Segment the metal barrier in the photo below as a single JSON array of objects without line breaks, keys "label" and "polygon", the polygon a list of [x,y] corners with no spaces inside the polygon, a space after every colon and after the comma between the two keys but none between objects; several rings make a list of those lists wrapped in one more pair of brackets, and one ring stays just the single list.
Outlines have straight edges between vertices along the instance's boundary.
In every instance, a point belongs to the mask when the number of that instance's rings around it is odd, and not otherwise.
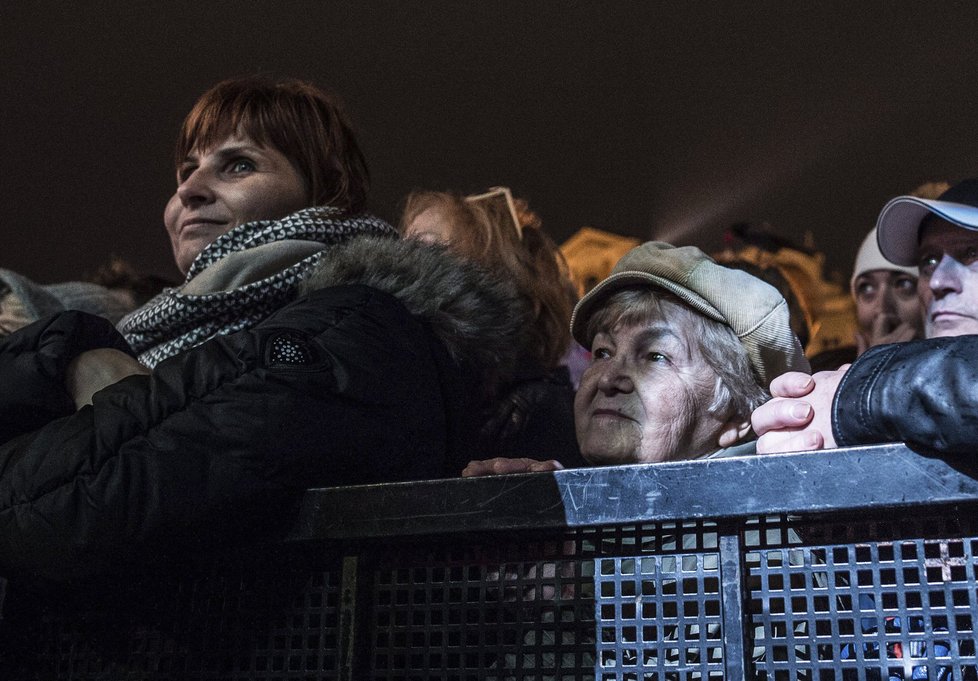
[{"label": "metal barrier", "polygon": [[187,572],[154,576],[151,588],[140,582],[38,606],[28,624],[14,621],[4,679],[397,680],[666,681],[692,679],[977,679],[978,487],[973,464],[920,456],[899,445],[814,453],[568,471],[546,474],[313,490],[306,493],[297,523],[284,542],[227,555]]}]

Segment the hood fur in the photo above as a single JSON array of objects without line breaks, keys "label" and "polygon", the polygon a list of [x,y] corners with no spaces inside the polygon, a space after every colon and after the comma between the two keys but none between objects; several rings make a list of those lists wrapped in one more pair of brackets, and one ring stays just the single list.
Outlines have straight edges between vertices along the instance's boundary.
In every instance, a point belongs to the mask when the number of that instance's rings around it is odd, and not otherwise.
[{"label": "hood fur", "polygon": [[498,278],[474,264],[458,257],[444,247],[415,240],[394,240],[386,238],[360,237],[330,248],[308,278],[302,284],[301,293],[337,285],[361,284],[381,290],[395,297],[414,315],[425,321],[445,347],[454,362],[481,375],[490,391],[512,380],[519,357],[519,348],[526,347],[525,329],[529,328],[529,316],[512,283]]}]

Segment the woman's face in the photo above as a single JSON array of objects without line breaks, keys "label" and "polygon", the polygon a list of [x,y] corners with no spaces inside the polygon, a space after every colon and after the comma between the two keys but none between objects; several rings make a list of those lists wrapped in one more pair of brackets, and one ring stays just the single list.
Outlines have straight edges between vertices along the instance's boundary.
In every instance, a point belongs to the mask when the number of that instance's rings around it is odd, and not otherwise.
[{"label": "woman's face", "polygon": [[854,281],[853,289],[857,312],[857,318],[860,331],[870,337],[874,332],[874,324],[885,333],[889,333],[902,324],[915,330],[918,337],[922,337],[923,327],[922,307],[917,290],[917,278],[905,272],[892,270],[872,270],[861,274]]},{"label": "woman's face", "polygon": [[716,375],[704,359],[685,325],[656,318],[642,324],[621,325],[599,331],[592,342],[592,362],[583,375],[575,399],[575,426],[581,452],[585,459],[594,465],[613,465],[635,463],[655,463],[708,454],[719,448],[719,436],[725,427],[722,420],[708,413],[714,396]]},{"label": "woman's face", "polygon": [[218,237],[239,225],[256,220],[277,219],[309,205],[306,184],[300,173],[284,155],[271,147],[260,147],[247,136],[231,136],[211,148],[192,152],[180,165],[177,172],[177,190],[166,206],[164,220],[178,268],[185,274],[198,254]]}]

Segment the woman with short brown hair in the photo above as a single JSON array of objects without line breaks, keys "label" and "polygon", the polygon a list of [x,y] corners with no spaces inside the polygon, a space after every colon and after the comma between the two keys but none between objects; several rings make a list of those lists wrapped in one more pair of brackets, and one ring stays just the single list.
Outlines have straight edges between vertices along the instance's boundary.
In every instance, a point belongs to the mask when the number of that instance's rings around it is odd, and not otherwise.
[{"label": "woman with short brown hair", "polygon": [[275,80],[262,77],[248,77],[219,82],[200,97],[184,121],[175,149],[177,189],[165,207],[164,220],[177,265],[186,278],[180,287],[168,289],[122,320],[119,327],[143,364],[151,367],[212,337],[251,327],[294,298],[299,284],[320,259],[325,247],[361,235],[397,237],[395,229],[381,219],[362,212],[370,179],[367,166],[348,119],[334,98],[315,86],[295,79]]}]

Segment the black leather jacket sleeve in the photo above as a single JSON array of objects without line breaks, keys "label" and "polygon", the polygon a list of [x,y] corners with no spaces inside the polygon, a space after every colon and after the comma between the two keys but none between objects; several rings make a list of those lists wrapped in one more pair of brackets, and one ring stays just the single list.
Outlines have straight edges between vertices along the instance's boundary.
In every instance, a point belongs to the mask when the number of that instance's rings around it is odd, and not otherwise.
[{"label": "black leather jacket sleeve", "polygon": [[931,452],[949,454],[974,453],[978,442],[978,336],[949,337],[874,347],[857,359],[840,383],[833,404],[832,423],[837,445],[844,446],[898,441]]}]

